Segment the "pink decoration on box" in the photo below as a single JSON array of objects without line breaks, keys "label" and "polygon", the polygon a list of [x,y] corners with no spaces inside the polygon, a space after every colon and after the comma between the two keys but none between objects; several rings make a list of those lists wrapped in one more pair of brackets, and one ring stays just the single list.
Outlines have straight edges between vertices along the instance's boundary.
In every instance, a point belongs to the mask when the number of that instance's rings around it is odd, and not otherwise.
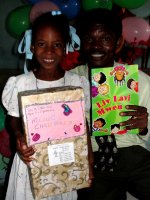
[{"label": "pink decoration on box", "polygon": [[35,145],[33,144],[39,143],[50,140],[58,139],[62,139],[83,135],[85,130],[84,113],[83,114],[84,103],[81,99],[80,101],[65,102],[65,104],[61,102],[57,102],[44,104],[37,104],[30,105],[25,107],[25,116],[27,123],[28,134],[28,139],[27,143],[30,145]]}]

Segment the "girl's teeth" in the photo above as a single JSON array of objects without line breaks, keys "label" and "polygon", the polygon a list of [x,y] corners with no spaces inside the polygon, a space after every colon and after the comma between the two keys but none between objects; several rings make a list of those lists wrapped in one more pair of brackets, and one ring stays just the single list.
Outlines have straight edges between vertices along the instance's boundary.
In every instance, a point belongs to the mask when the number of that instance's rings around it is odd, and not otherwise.
[{"label": "girl's teeth", "polygon": [[45,62],[50,63],[54,61],[55,60],[49,59],[44,59]]}]

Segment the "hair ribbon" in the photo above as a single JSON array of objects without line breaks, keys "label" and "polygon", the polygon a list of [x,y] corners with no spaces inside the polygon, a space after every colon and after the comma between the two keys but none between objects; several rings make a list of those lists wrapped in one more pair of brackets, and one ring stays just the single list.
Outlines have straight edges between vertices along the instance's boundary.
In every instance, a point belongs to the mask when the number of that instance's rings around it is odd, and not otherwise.
[{"label": "hair ribbon", "polygon": [[80,39],[78,35],[76,33],[76,29],[72,26],[70,24],[69,28],[69,32],[71,40],[71,42],[72,43],[68,44],[68,52],[74,52],[74,50],[79,50],[80,48]]},{"label": "hair ribbon", "polygon": [[18,52],[21,54],[25,53],[25,58],[24,69],[24,73],[27,74],[28,74],[27,66],[26,64],[26,60],[29,59],[31,60],[33,56],[33,54],[30,49],[31,45],[31,30],[29,29],[30,30],[26,30],[24,35],[20,43],[19,44],[18,48]]}]

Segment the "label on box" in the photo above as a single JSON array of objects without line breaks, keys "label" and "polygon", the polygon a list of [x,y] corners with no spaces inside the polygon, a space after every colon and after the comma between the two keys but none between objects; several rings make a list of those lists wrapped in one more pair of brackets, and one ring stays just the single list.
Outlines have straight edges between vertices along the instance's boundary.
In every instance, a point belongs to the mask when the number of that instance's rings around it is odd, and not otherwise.
[{"label": "label on box", "polygon": [[69,142],[69,143],[58,144],[50,145],[48,147],[48,153],[49,161],[49,165],[52,166],[63,164],[70,163],[75,161],[74,152],[74,146],[73,142]]}]

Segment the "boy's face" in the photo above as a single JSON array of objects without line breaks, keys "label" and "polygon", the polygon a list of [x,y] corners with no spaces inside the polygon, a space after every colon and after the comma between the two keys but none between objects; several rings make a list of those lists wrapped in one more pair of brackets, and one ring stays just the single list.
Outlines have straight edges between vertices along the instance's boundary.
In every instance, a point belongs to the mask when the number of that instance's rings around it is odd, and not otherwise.
[{"label": "boy's face", "polygon": [[84,55],[85,55],[89,66],[92,67],[108,67],[113,66],[114,62],[114,57],[116,49],[117,40],[114,33],[108,29],[105,25],[97,24],[93,24],[86,33],[83,40],[83,49]]}]

